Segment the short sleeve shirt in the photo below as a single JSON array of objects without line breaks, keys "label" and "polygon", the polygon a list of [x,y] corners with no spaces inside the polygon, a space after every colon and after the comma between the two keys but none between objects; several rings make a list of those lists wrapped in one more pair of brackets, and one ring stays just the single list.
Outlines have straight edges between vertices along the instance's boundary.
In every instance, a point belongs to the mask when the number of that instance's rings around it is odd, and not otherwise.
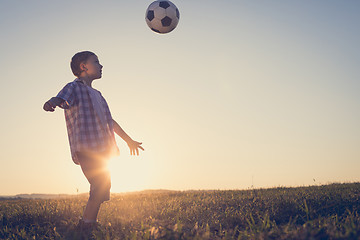
[{"label": "short sleeve shirt", "polygon": [[103,155],[105,157],[109,157],[119,154],[119,150],[116,145],[113,127],[113,120],[107,103],[99,91],[95,90],[101,95],[101,102],[104,115],[105,123],[97,115],[96,111],[92,102],[88,87],[78,79],[73,80],[75,81],[69,83],[60,91],[56,97],[60,98],[65,101],[59,106],[64,109],[65,116],[71,153],[74,163],[79,164],[79,161],[77,156],[77,152],[85,152]]}]

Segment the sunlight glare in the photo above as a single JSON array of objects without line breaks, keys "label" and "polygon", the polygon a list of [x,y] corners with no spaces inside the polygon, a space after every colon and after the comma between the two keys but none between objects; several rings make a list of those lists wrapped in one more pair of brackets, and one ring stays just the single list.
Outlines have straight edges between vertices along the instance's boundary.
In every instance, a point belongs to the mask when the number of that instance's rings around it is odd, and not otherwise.
[{"label": "sunlight glare", "polygon": [[154,170],[152,166],[150,161],[143,156],[139,157],[129,156],[122,156],[111,159],[109,163],[109,170],[111,174],[112,183],[111,192],[114,193],[134,191],[140,191],[146,189],[148,189],[154,179],[153,174]]}]

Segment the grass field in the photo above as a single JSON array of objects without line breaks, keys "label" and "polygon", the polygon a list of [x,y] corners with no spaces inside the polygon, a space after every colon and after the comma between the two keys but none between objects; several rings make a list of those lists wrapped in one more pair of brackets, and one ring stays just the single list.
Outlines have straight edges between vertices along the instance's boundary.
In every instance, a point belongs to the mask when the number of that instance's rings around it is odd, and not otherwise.
[{"label": "grass field", "polygon": [[347,183],[305,187],[244,190],[210,191],[185,191],[181,192],[163,191],[152,191],[129,194],[121,194],[113,195],[110,201],[102,205],[99,215],[99,220],[102,226],[88,235],[80,231],[76,227],[87,200],[86,196],[82,196],[64,199],[38,200],[20,199],[0,201],[0,239],[150,239],[360,239],[360,183]]}]

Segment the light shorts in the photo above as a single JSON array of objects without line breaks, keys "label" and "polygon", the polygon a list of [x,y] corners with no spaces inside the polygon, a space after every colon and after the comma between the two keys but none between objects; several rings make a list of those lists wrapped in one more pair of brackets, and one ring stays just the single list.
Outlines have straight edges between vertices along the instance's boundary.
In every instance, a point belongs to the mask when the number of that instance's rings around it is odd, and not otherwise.
[{"label": "light shorts", "polygon": [[81,152],[77,152],[77,156],[82,170],[85,176],[90,184],[90,195],[89,200],[93,200],[101,203],[110,200],[110,196],[111,180],[110,173],[107,166],[108,162],[108,159],[99,157],[100,156],[95,156]]}]

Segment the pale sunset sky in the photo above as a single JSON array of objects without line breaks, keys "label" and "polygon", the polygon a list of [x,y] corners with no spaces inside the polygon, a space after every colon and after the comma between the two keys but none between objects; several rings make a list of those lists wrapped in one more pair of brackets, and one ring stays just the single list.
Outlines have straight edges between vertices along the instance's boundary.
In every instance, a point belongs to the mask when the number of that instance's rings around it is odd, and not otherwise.
[{"label": "pale sunset sky", "polygon": [[0,97],[2,108],[0,131],[0,195],[12,195],[22,193],[65,193],[88,192],[89,185],[79,166],[74,164],[71,158],[63,110],[58,108],[52,113],[42,110],[44,102],[54,96],[69,82],[74,80],[69,64],[71,58],[76,52],[87,50],[95,52],[103,66],[103,78],[94,81],[93,87],[101,91],[108,103],[114,118],[133,139],[142,142],[145,149],[138,157],[130,156],[127,145],[120,137],[116,139],[122,155],[111,160],[112,192],[137,191],[147,189],[195,190],[200,189],[241,189],[286,186],[303,186],[336,182],[360,182],[360,1],[351,0],[287,1],[184,0],[172,1],[180,10],[180,22],[173,32],[163,35],[152,32],[145,23],[145,10],[152,1],[139,0],[133,1],[90,1],[0,0],[0,61],[2,93]]}]

